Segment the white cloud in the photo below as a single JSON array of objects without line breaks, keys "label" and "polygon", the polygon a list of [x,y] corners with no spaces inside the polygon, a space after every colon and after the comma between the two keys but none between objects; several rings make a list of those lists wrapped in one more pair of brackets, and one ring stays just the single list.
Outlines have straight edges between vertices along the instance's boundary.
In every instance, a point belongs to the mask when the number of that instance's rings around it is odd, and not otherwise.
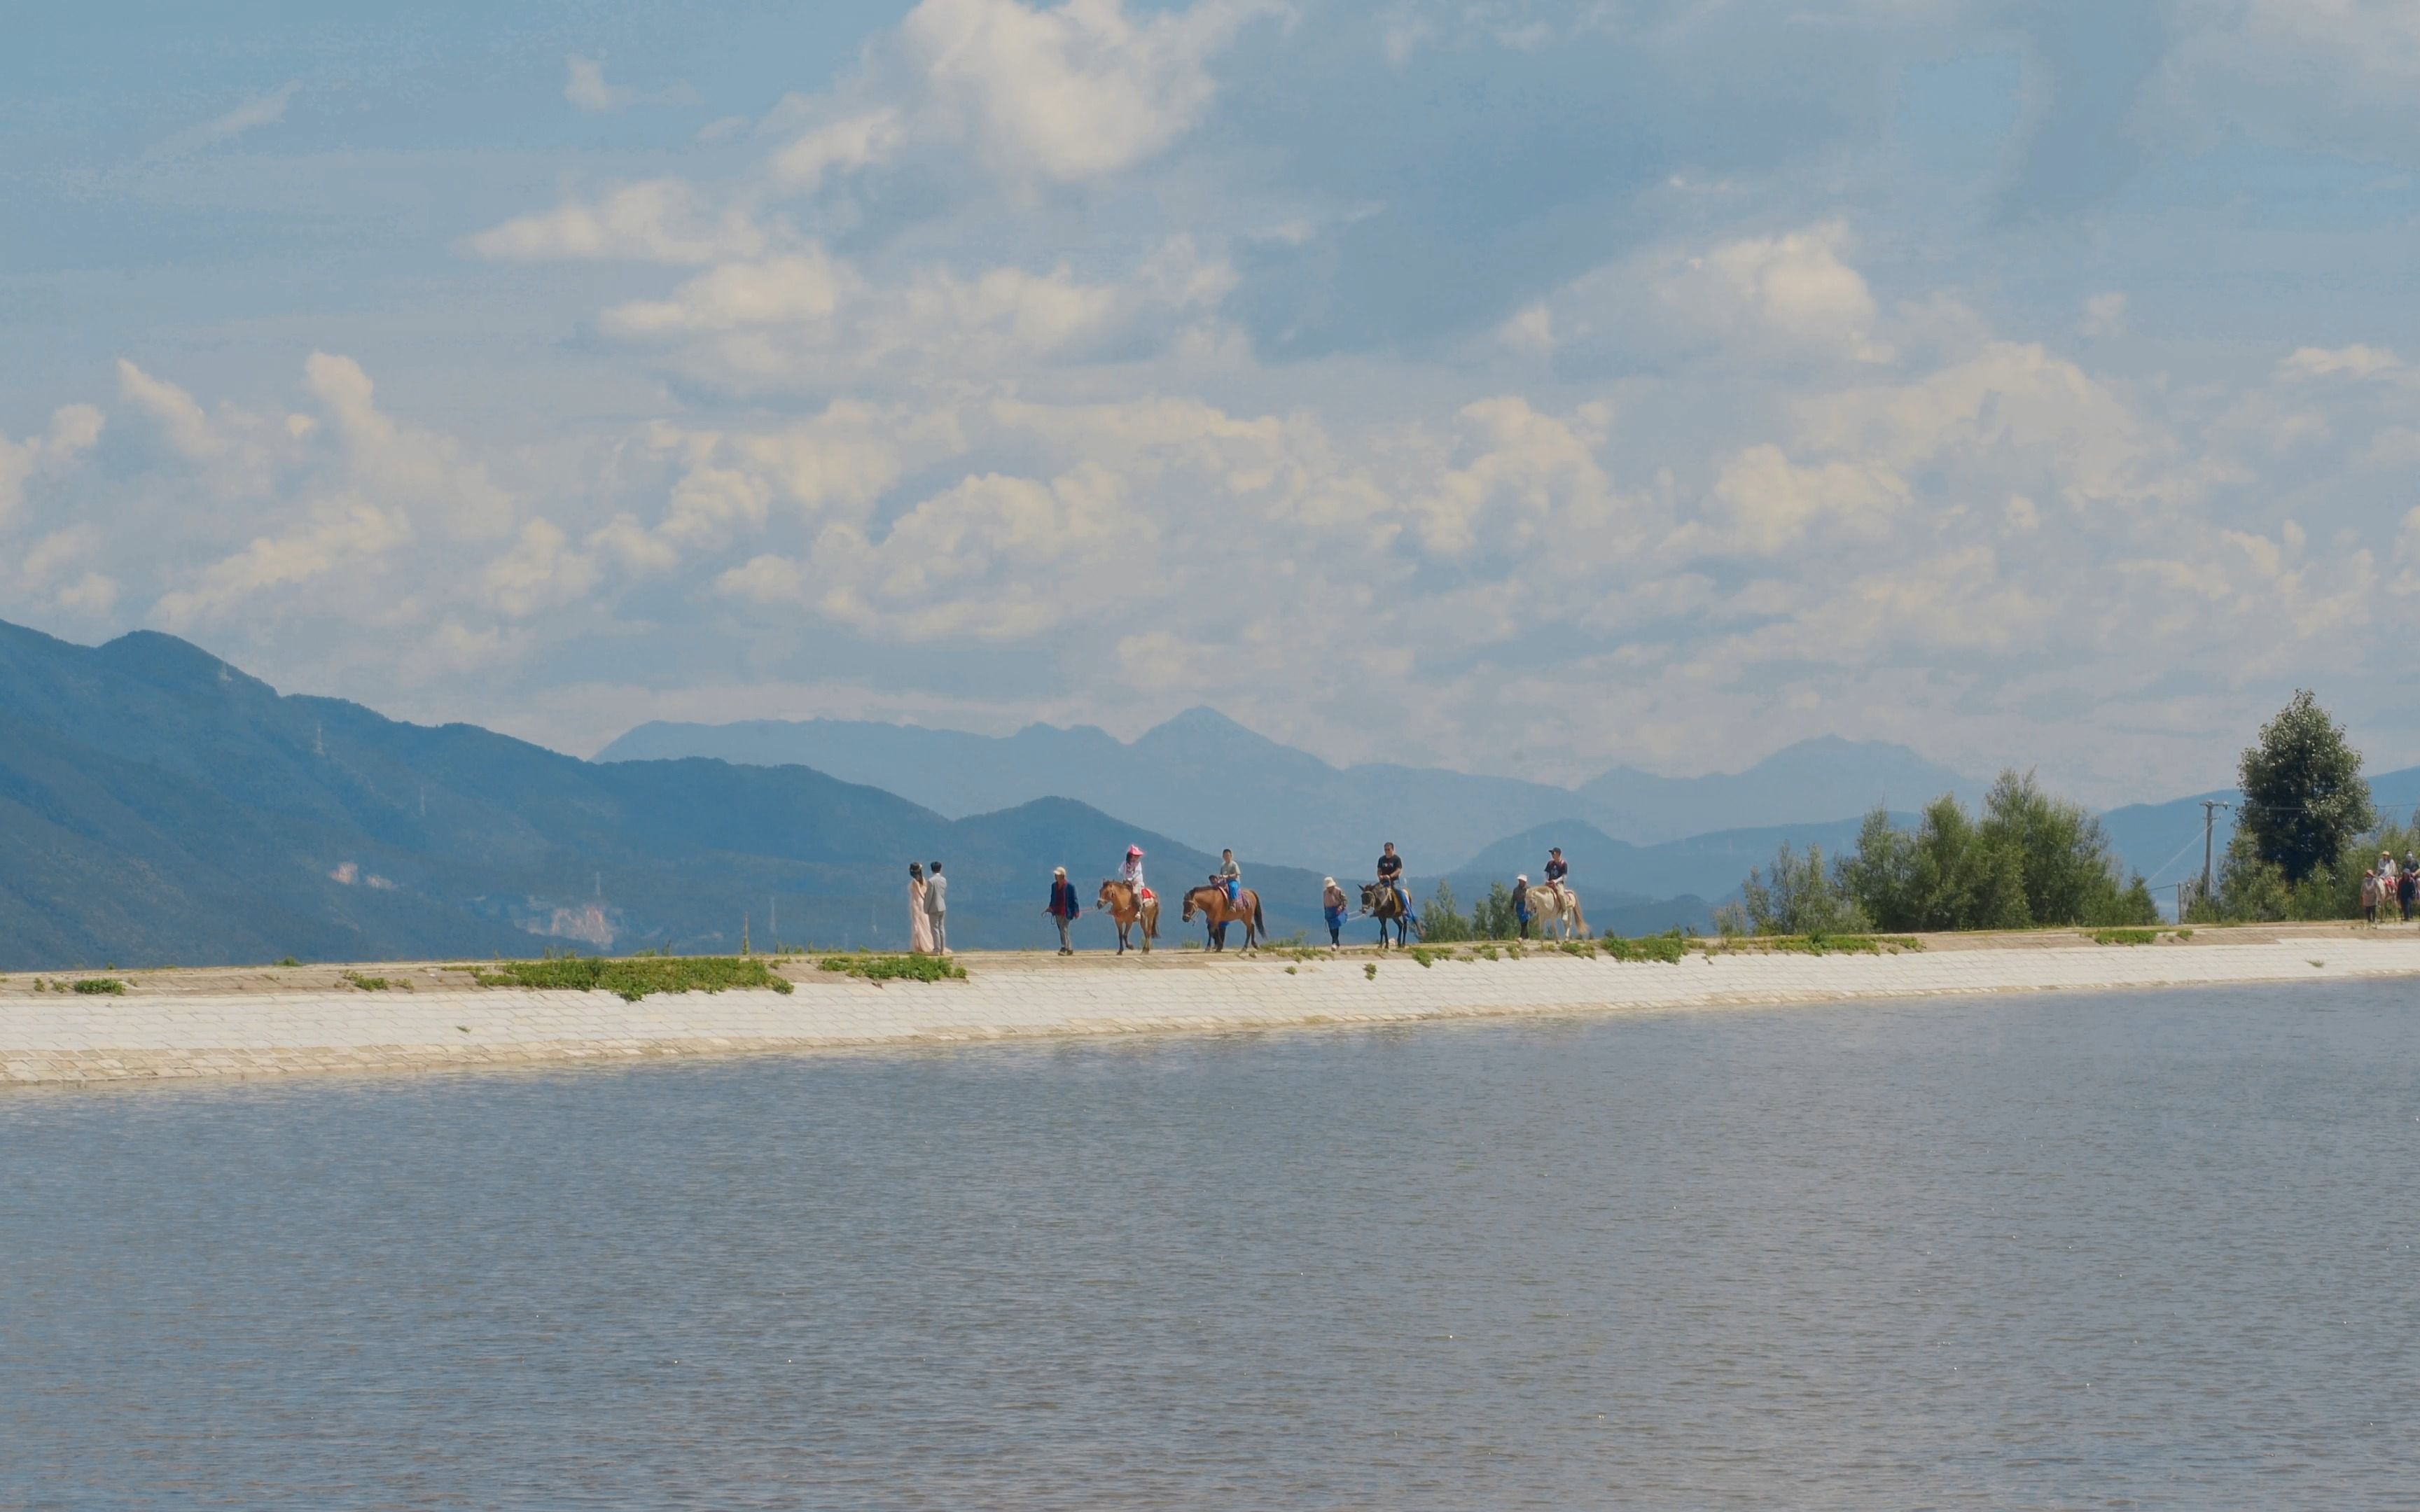
[{"label": "white cloud", "polygon": [[1120,283],[1086,281],[1063,264],[1044,273],[1005,266],[968,276],[932,266],[883,285],[817,245],[762,260],[723,263],[690,280],[662,300],[630,301],[605,311],[598,324],[608,335],[659,344],[675,352],[686,374],[737,390],[857,387],[901,382],[959,384],[1027,372],[1040,364],[1129,358],[1160,348],[1211,320],[1234,280],[1225,262],[1203,259],[1182,239],[1162,248]]},{"label": "white cloud", "polygon": [[1665,301],[1682,314],[1715,330],[1750,332],[1808,352],[1869,363],[1886,362],[1894,354],[1873,337],[1877,305],[1863,276],[1840,257],[1850,241],[1845,224],[1834,222],[1774,237],[1745,238],[1719,244],[1665,280],[1661,292]]},{"label": "white cloud", "polygon": [[208,566],[194,576],[192,586],[163,594],[153,609],[158,622],[172,630],[187,630],[223,618],[268,591],[320,580],[342,567],[356,567],[386,555],[411,539],[411,526],[400,511],[380,508],[364,501],[339,499],[320,506],[309,522],[282,535],[258,537],[240,551]]},{"label": "white cloud", "polygon": [[577,108],[587,113],[609,113],[638,104],[672,104],[691,102],[696,95],[686,84],[677,84],[655,94],[607,84],[601,60],[575,54],[566,56],[566,77],[562,98]]},{"label": "white cloud", "polygon": [[28,482],[37,476],[62,474],[96,444],[105,423],[101,411],[88,405],[70,405],[54,410],[46,432],[16,442],[0,434],[0,530],[5,530],[24,502]]},{"label": "white cloud", "polygon": [[2086,301],[2083,313],[2078,324],[2078,332],[2088,338],[2100,338],[2114,335],[2122,331],[2129,302],[2128,296],[2120,291],[2108,291],[2092,296]]},{"label": "white cloud", "polygon": [[900,45],[930,89],[930,109],[956,134],[1008,177],[1078,183],[1120,172],[1163,150],[1200,119],[1217,91],[1207,65],[1248,22],[1282,11],[1268,0],[1198,0],[1189,8],[1132,19],[1118,0],[1073,0],[1049,9],[1030,8],[1015,0],[923,0],[900,25]]},{"label": "white cloud", "polygon": [[488,605],[509,619],[520,620],[581,600],[599,579],[599,565],[594,554],[568,549],[566,533],[551,522],[543,518],[528,521],[511,548],[489,563],[481,579]]},{"label": "white cloud", "polygon": [[287,106],[301,89],[301,81],[293,81],[267,93],[251,97],[223,115],[172,135],[154,147],[149,155],[155,160],[185,156],[284,120]]},{"label": "white cloud", "polygon": [[1884,533],[1913,503],[1912,489],[1888,465],[1870,461],[1828,461],[1808,466],[1793,464],[1779,447],[1767,443],[1748,448],[1726,462],[1711,493],[1716,515],[1727,528],[1729,541],[1746,550],[1770,554],[1797,545],[1814,532],[1823,531],[1829,544],[1846,537],[1869,541]]},{"label": "white cloud", "polygon": [[2354,345],[2334,349],[2303,347],[2279,363],[2277,376],[2282,381],[2306,381],[2331,377],[2341,377],[2361,379],[2389,377],[2403,372],[2403,363],[2393,352],[2362,345]]},{"label": "white cloud", "polygon": [[829,96],[792,98],[773,116],[774,125],[808,124],[768,164],[774,181],[796,190],[814,190],[833,176],[889,161],[913,146],[925,143],[972,155],[1013,190],[1100,182],[1158,156],[1200,122],[1218,92],[1209,65],[1252,20],[1289,14],[1283,0],[1197,0],[1189,8],[1130,15],[1121,0],[1066,0],[1052,8],[1014,0],[922,0],[881,44],[870,50],[866,72]]},{"label": "white cloud", "polygon": [[878,540],[846,522],[826,527],[803,561],[761,555],[718,579],[720,590],[764,605],[798,604],[849,627],[915,641],[943,639],[1020,640],[1151,594],[1156,583],[1143,567],[1156,545],[1156,523],[1151,513],[1133,509],[1121,479],[1089,464],[1048,481],[992,474],[974,475],[928,498],[899,517]]},{"label": "white cloud", "polygon": [[471,238],[469,247],[486,257],[510,261],[621,259],[675,264],[703,264],[764,255],[773,238],[740,205],[706,209],[693,187],[677,179],[657,179],[623,186],[594,204],[567,200],[551,210],[518,217]]},{"label": "white cloud", "polygon": [[835,119],[811,130],[776,154],[768,165],[775,181],[792,189],[812,192],[834,170],[852,171],[885,159],[908,139],[908,128],[898,109],[886,107]]}]

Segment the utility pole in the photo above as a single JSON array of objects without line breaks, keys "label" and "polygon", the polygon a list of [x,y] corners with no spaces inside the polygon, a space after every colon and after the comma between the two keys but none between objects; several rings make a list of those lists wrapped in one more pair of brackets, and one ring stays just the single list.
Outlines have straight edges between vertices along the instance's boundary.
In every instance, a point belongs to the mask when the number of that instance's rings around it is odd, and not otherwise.
[{"label": "utility pole", "polygon": [[2216,800],[2201,800],[2205,812],[2205,862],[2201,877],[2200,896],[2207,900],[2211,888],[2212,853],[2212,837],[2215,810],[2226,809],[2233,812],[2233,805]]}]

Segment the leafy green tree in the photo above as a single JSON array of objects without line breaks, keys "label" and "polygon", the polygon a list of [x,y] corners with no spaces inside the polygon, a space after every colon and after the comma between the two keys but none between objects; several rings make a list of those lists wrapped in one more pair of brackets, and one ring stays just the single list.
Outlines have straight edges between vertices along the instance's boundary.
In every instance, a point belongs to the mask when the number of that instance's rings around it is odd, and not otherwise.
[{"label": "leafy green tree", "polygon": [[1901,830],[1879,809],[1866,816],[1855,853],[1838,866],[1840,885],[1876,927],[1890,931],[1940,931],[2021,928],[2035,924],[2139,924],[2156,920],[2157,907],[2139,876],[2123,880],[2101,824],[2078,806],[2044,794],[2032,776],[2008,771],[1993,784],[1978,821],[1947,795],[1927,805],[1915,830]]},{"label": "leafy green tree", "polygon": [[1517,917],[1510,888],[1500,881],[1492,883],[1487,896],[1474,903],[1472,913],[1473,937],[1481,939],[1510,939],[1518,935]]},{"label": "leafy green tree", "polygon": [[1440,878],[1429,903],[1418,911],[1420,937],[1429,943],[1447,943],[1473,938],[1472,920],[1458,911],[1458,903],[1449,884]]},{"label": "leafy green tree", "polygon": [[2289,702],[2261,729],[2255,744],[2242,752],[2238,772],[2243,797],[2237,810],[2237,833],[2246,838],[2252,856],[2277,869],[2288,887],[2298,887],[2321,869],[2335,870],[2349,842],[2377,824],[2370,793],[2361,775],[2362,758],[2308,690],[2298,690]]},{"label": "leafy green tree", "polygon": [[2120,868],[2099,820],[2078,805],[2043,794],[2031,772],[2022,775],[2005,770],[1987,795],[1978,838],[1987,846],[2012,848],[2019,856],[2027,917],[2036,924],[2118,925],[2155,921],[2158,910],[2138,875],[2129,887],[2120,883]]},{"label": "leafy green tree", "polygon": [[1854,933],[1870,930],[1871,922],[1824,859],[1820,847],[1810,845],[1802,858],[1786,841],[1776,852],[1769,876],[1754,868],[1743,887],[1742,901],[1724,923],[1730,932],[1772,935]]}]

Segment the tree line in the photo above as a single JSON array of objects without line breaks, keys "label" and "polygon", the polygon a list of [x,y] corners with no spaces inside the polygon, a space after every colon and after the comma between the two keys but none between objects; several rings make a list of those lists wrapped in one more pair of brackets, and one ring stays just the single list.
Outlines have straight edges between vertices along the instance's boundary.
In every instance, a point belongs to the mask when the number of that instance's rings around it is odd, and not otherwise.
[{"label": "tree line", "polygon": [[[2152,924],[2160,914],[2142,875],[2124,872],[2098,819],[2081,806],[2042,792],[2032,773],[2002,772],[1975,814],[1946,794],[1926,807],[1913,828],[1901,827],[1880,807],[1865,818],[1854,851],[1838,858],[1782,845],[1770,867],[1750,870],[1739,901],[1716,912],[1725,933],[1819,934]],[[2212,887],[2187,906],[2188,921],[2225,922],[2357,917],[2366,861],[2382,851],[2402,857],[2420,845],[2420,827],[2381,823],[2361,773],[2362,758],[2309,691],[2299,691],[2241,755],[2237,826]]]}]

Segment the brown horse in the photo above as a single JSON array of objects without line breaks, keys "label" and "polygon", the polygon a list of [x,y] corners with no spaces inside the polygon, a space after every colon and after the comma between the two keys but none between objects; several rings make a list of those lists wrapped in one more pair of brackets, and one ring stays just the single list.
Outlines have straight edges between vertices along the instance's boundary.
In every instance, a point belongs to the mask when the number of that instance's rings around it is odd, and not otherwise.
[{"label": "brown horse", "polygon": [[1182,917],[1185,922],[1191,922],[1198,911],[1205,917],[1208,933],[1207,942],[1212,949],[1223,949],[1225,926],[1241,920],[1248,931],[1243,949],[1251,949],[1267,935],[1257,893],[1249,888],[1240,889],[1237,901],[1230,903],[1224,883],[1213,883],[1194,887],[1186,894]]},{"label": "brown horse", "polygon": [[1159,904],[1156,897],[1139,899],[1135,888],[1127,882],[1112,879],[1102,882],[1096,901],[1097,907],[1112,916],[1117,930],[1120,955],[1128,949],[1129,932],[1138,921],[1141,924],[1141,950],[1148,954],[1156,936]]},{"label": "brown horse", "polygon": [[1388,945],[1389,924],[1393,925],[1399,944],[1408,945],[1413,930],[1413,917],[1392,886],[1377,883],[1361,884],[1362,914],[1375,918],[1379,925],[1379,946],[1383,950]]}]

